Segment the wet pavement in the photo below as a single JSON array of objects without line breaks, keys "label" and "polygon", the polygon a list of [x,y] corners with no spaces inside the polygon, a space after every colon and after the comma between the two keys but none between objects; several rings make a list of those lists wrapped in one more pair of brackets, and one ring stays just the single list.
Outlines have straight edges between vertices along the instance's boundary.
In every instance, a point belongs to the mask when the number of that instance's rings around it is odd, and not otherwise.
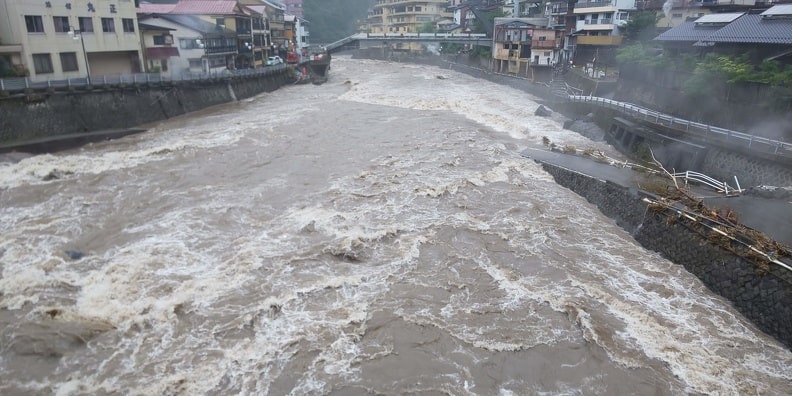
[{"label": "wet pavement", "polygon": [[[790,199],[772,199],[748,195],[726,197],[711,189],[705,187],[689,185],[691,192],[697,197],[703,200],[706,206],[712,208],[730,208],[738,214],[740,223],[746,226],[762,232],[776,241],[792,246],[792,203]],[[570,169],[598,179],[605,180],[630,188],[639,188],[639,184],[642,180],[646,180],[646,176],[629,168],[621,168],[613,165],[597,162],[590,158],[586,157],[547,150],[529,148],[520,153],[525,157]]]}]

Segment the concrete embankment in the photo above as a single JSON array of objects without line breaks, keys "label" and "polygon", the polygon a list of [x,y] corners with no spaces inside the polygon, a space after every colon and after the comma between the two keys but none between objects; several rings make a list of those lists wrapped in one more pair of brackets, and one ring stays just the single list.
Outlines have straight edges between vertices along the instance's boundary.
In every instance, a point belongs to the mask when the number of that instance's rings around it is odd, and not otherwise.
[{"label": "concrete embankment", "polygon": [[[729,141],[710,139],[683,133],[673,129],[630,119],[617,111],[581,103],[570,103],[554,95],[547,85],[535,83],[529,79],[490,73],[478,66],[455,63],[437,57],[425,59],[404,58],[406,62],[435,65],[522,90],[538,97],[542,103],[572,119],[591,118],[606,134],[606,140],[624,153],[632,154],[644,147],[651,146],[660,161],[669,169],[700,172],[719,180],[734,181],[736,177],[743,188],[762,185],[779,186],[792,186],[792,160],[787,157],[756,149],[757,145],[746,144],[737,140]],[[584,81],[580,75],[571,72],[567,74],[571,83],[575,80]],[[598,90],[594,85],[590,84],[583,87],[586,94]]]},{"label": "concrete embankment", "polygon": [[[711,290],[732,302],[736,308],[759,328],[792,349],[792,272],[778,265],[758,266],[756,261],[714,243],[710,238],[683,222],[671,222],[667,213],[652,211],[643,198],[652,195],[638,190],[632,175],[622,175],[620,171],[607,165],[589,163],[579,168],[589,171],[601,165],[596,176],[576,171],[574,166],[569,167],[547,161],[538,161],[557,183],[579,194],[598,207],[602,213],[613,219],[645,248],[656,251],[696,276]],[[746,183],[745,187],[760,183],[784,183],[789,181],[790,167],[756,156],[749,152],[733,151],[726,147],[715,146],[701,152],[701,169],[729,179],[738,174]],[[492,74],[478,68],[439,62],[437,66],[446,67],[480,78],[521,89],[537,96],[549,107],[572,117],[600,111],[596,108],[576,108],[560,101],[552,95],[548,88],[525,79]],[[612,131],[613,113],[599,113],[594,118],[605,131]],[[762,198],[741,197],[740,207],[767,207]],[[779,216],[777,227],[772,227],[777,238],[789,228],[782,222],[792,216]],[[757,230],[770,232],[758,224],[752,224]],[[433,64],[426,60],[416,63]],[[723,204],[734,205],[733,200]],[[563,161],[576,161],[573,157]],[[752,199],[756,202],[745,202]],[[783,205],[787,202],[776,202]]]},{"label": "concrete embankment", "polygon": [[[672,221],[667,213],[651,210],[643,198],[654,196],[640,190],[629,183],[630,175],[611,177],[613,173],[630,171],[604,167],[602,178],[579,172],[561,165],[557,161],[537,160],[558,184],[568,188],[598,207],[602,213],[615,220],[619,226],[632,234],[636,241],[646,248],[658,252],[671,261],[685,267],[687,271],[698,277],[709,289],[731,301],[737,309],[763,331],[792,348],[792,271],[773,264],[763,268],[757,265],[756,261],[739,255],[714,243],[711,238],[682,221]],[[588,164],[587,170],[597,172],[596,164]],[[535,153],[523,153],[528,157],[536,157]]]},{"label": "concrete embankment", "polygon": [[11,145],[41,139],[49,139],[54,148],[58,138],[70,135],[101,131],[116,131],[200,110],[212,106],[251,97],[264,92],[271,92],[291,82],[291,77],[287,68],[272,73],[202,80],[165,82],[161,83],[96,86],[89,90],[72,90],[28,93],[0,99],[0,144]]}]

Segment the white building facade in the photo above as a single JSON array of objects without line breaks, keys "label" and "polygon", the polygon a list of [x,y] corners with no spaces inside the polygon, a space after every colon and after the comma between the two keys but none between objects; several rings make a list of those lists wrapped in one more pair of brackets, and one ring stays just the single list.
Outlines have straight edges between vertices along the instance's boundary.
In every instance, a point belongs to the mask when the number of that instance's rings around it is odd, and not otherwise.
[{"label": "white building facade", "polygon": [[30,77],[34,81],[42,81],[93,76],[137,73],[142,71],[141,47],[135,5],[132,0],[93,1],[85,0],[53,0],[49,1],[5,0],[0,3],[0,43],[0,54],[11,58],[16,69]]}]

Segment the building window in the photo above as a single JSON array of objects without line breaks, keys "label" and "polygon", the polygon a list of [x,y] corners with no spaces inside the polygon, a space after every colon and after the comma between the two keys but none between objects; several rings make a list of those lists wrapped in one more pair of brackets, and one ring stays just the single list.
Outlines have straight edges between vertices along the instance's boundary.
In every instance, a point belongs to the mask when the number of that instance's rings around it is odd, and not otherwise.
[{"label": "building window", "polygon": [[55,31],[56,32],[60,33],[64,33],[69,31],[69,22],[68,17],[60,16],[55,16],[54,15],[53,20]]},{"label": "building window", "polygon": [[181,49],[201,49],[204,47],[202,42],[201,39],[179,39],[179,45]]},{"label": "building window", "polygon": [[220,26],[224,26],[225,24],[225,18],[216,18],[216,25]]},{"label": "building window", "polygon": [[192,58],[188,60],[189,62],[189,67],[194,69],[197,68],[199,69],[202,68],[202,60],[199,58]]},{"label": "building window", "polygon": [[79,71],[77,60],[76,52],[67,52],[65,53],[60,53],[60,59],[63,72]]},{"label": "building window", "polygon": [[165,45],[165,35],[156,35],[158,36],[153,36],[153,41],[154,45]]},{"label": "building window", "polygon": [[25,20],[28,33],[44,33],[43,21],[41,16],[34,16],[26,15]]},{"label": "building window", "polygon": [[78,20],[79,28],[82,33],[93,33],[94,29],[92,19],[91,17],[79,17]]},{"label": "building window", "polygon": [[127,33],[135,33],[134,20],[130,18],[122,18],[123,31]]},{"label": "building window", "polygon": [[50,54],[33,54],[34,69],[37,74],[42,74],[53,73],[53,68],[51,59]]},{"label": "building window", "polygon": [[683,14],[681,13],[673,13],[672,16],[672,18],[682,18]]},{"label": "building window", "polygon": [[112,18],[101,18],[102,27],[102,31],[105,33],[111,33],[115,32],[114,19]]},{"label": "building window", "polygon": [[161,71],[163,72],[167,72],[168,70],[168,63],[167,59],[163,59],[162,61],[161,59]]}]

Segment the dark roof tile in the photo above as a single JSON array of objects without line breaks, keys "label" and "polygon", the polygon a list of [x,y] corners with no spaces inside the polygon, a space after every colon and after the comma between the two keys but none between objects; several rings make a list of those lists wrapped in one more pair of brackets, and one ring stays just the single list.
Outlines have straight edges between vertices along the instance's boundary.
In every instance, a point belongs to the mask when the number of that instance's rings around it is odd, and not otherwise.
[{"label": "dark roof tile", "polygon": [[703,43],[744,43],[767,44],[792,44],[792,19],[778,19],[764,18],[760,15],[754,14],[749,14],[741,17],[707,37],[700,40],[696,45],[707,45]]},{"label": "dark roof tile", "polygon": [[696,26],[694,22],[690,21],[689,22],[685,22],[661,34],[653,40],[658,41],[696,42],[703,39],[711,35],[721,27],[711,26]]}]

